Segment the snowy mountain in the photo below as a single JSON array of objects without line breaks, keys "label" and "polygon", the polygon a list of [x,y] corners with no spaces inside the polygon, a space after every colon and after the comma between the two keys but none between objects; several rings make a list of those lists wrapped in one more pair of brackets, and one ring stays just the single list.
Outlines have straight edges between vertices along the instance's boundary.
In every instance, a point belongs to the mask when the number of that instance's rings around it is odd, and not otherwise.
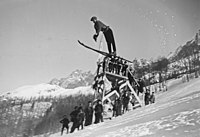
[{"label": "snowy mountain", "polygon": [[60,80],[56,79],[52,79],[47,85],[46,83],[35,85],[31,85],[20,87],[12,91],[9,91],[2,94],[1,96],[15,98],[22,98],[29,99],[34,97],[35,98],[42,97],[40,96],[47,97],[53,97],[66,96],[80,94],[85,94],[94,93],[94,91],[91,87],[93,80],[94,75],[89,71],[88,72],[84,72],[80,70],[75,70],[77,71],[73,71],[70,75],[65,78],[61,78]]},{"label": "snowy mountain", "polygon": [[181,50],[182,50],[183,46],[179,46],[179,48],[178,46],[174,52],[170,52],[167,56],[167,59],[171,61],[175,59],[175,58]]},{"label": "snowy mountain", "polygon": [[[44,83],[36,85],[28,85],[21,87],[17,88],[17,89],[0,94],[0,116],[1,118],[0,123],[0,127],[6,127],[0,129],[1,136],[26,136],[22,134],[28,134],[27,136],[37,134],[45,133],[47,129],[42,125],[48,122],[49,126],[46,128],[54,128],[51,130],[56,130],[56,128],[60,123],[54,122],[59,120],[64,114],[67,114],[72,111],[74,106],[77,105],[77,101],[79,100],[81,101],[93,98],[94,91],[91,85],[93,80],[93,76],[91,72],[84,72],[80,70],[76,70],[69,75],[65,78],[61,78],[60,80],[53,79],[50,83]],[[54,125],[51,124],[50,124],[53,121]]]},{"label": "snowy mountain", "polygon": [[44,84],[40,84],[38,85],[34,85],[26,86],[18,88],[15,90],[8,92],[2,95],[6,97],[17,98],[22,98],[29,99],[34,97],[35,98],[43,96],[44,97],[53,97],[66,96],[80,94],[86,94],[86,95],[90,93],[94,93],[94,90],[90,87],[92,86],[79,87],[72,89],[65,89],[61,87],[56,85]]},{"label": "snowy mountain", "polygon": [[81,70],[77,70],[73,71],[70,75],[65,78],[61,78],[60,80],[56,78],[53,79],[48,83],[52,85],[57,85],[63,88],[67,89],[71,89],[76,88],[82,86],[87,86],[92,84],[94,77],[94,75],[90,72],[92,71],[84,72]]}]

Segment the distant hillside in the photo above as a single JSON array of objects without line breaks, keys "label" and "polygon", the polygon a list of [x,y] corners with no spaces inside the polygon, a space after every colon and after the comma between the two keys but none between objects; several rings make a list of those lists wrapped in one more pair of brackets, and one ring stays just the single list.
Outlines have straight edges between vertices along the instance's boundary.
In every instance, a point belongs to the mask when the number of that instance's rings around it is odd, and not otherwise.
[{"label": "distant hillside", "polygon": [[90,93],[93,94],[94,92],[94,90],[90,87],[92,86],[79,87],[72,89],[65,89],[61,87],[56,85],[44,84],[40,84],[38,85],[26,86],[18,88],[18,89],[4,93],[4,94],[1,95],[5,97],[15,98],[19,98],[28,99],[32,98],[47,97],[52,97],[67,96],[71,95],[82,94],[86,95]]},{"label": "distant hillside", "polygon": [[81,70],[76,70],[74,71],[68,76],[64,78],[59,79],[55,78],[50,81],[49,84],[53,85],[57,85],[63,88],[67,89],[71,89],[76,88],[82,86],[86,86],[91,85],[94,79],[94,75],[90,72],[92,71],[84,72]]},{"label": "distant hillside", "polygon": [[5,137],[18,136],[30,136],[42,134],[50,132],[56,132],[60,127],[59,121],[63,115],[68,115],[73,110],[74,106],[81,104],[85,106],[88,101],[94,100],[94,91],[92,88],[92,83],[94,78],[93,74],[89,71],[88,72],[84,72],[80,70],[75,70],[70,75],[65,78],[61,78],[60,80],[56,79],[51,80],[49,83],[45,83],[34,85],[26,85],[22,87],[17,88],[17,89],[0,94],[0,118],[1,116],[0,123],[0,131],[1,135]]},{"label": "distant hillside", "polygon": [[26,99],[42,97],[53,97],[66,96],[78,94],[84,94],[86,95],[90,93],[92,94],[95,92],[94,91],[91,87],[92,83],[94,79],[94,75],[89,71],[88,72],[84,72],[81,70],[75,70],[69,75],[65,78],[61,78],[60,80],[54,78],[47,84],[48,83],[44,83],[36,85],[28,85],[21,87],[18,88],[14,90],[6,92],[0,95],[1,96],[5,97],[18,98],[22,98]]}]

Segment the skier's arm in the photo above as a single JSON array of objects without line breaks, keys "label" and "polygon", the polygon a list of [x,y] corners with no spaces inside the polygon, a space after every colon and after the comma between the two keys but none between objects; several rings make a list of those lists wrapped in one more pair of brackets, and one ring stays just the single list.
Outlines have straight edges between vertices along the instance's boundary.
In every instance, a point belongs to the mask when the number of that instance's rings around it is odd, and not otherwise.
[{"label": "skier's arm", "polygon": [[96,34],[95,34],[96,36],[97,38],[101,30],[101,24],[98,20],[95,25]]},{"label": "skier's arm", "polygon": [[61,122],[59,123],[63,123],[63,119],[59,121]]}]

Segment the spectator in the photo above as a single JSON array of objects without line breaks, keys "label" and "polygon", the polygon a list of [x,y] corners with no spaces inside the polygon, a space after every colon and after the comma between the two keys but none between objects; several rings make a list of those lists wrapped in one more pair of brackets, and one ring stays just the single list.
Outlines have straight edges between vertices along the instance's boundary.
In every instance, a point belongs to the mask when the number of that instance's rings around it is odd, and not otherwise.
[{"label": "spectator", "polygon": [[125,113],[125,111],[128,111],[128,106],[130,98],[129,97],[128,92],[125,92],[122,97],[123,99],[123,113]]},{"label": "spectator", "polygon": [[121,69],[122,73],[123,74],[121,75],[126,76],[126,74],[128,66],[127,61],[125,61],[122,67],[122,71]]},{"label": "spectator", "polygon": [[145,93],[144,98],[145,105],[149,105],[150,99],[150,92],[148,88]]},{"label": "spectator", "polygon": [[109,62],[109,66],[108,64],[109,68],[109,72],[114,73],[114,59],[115,61],[114,56],[112,56]]},{"label": "spectator", "polygon": [[79,131],[79,129],[80,125],[82,130],[83,130],[83,124],[85,117],[85,113],[83,111],[82,107],[79,107],[78,111],[79,111],[78,115],[77,116],[78,123],[78,127],[77,127]]},{"label": "spectator", "polygon": [[69,124],[68,126],[69,122],[69,121],[66,115],[64,115],[62,120],[59,122],[62,123],[61,135],[63,135],[64,128],[68,129],[67,130],[67,135],[69,130]]},{"label": "spectator", "polygon": [[93,109],[91,101],[90,102],[89,100],[88,105],[85,109],[85,119],[86,117],[85,122],[85,126],[91,125],[92,124],[93,114]]},{"label": "spectator", "polygon": [[73,110],[70,114],[71,118],[71,120],[73,123],[73,125],[72,125],[70,133],[73,133],[76,128],[78,128],[79,125],[77,117],[79,112],[78,107],[79,106],[75,106],[74,111]]},{"label": "spectator", "polygon": [[103,112],[103,108],[101,100],[98,100],[97,105],[95,107],[95,122],[94,123],[96,124],[100,122],[100,119],[102,123],[103,121],[103,115],[102,117]]},{"label": "spectator", "polygon": [[143,89],[145,86],[144,81],[141,79],[139,79],[138,84],[139,84],[138,87],[138,91],[141,93],[143,93],[144,90]]},{"label": "spectator", "polygon": [[107,118],[111,120],[112,118],[112,112],[111,105],[110,105],[108,100],[106,100],[104,105],[103,106],[103,114],[105,117],[103,118]]},{"label": "spectator", "polygon": [[120,96],[116,101],[116,116],[122,115],[122,102]]},{"label": "spectator", "polygon": [[112,101],[113,111],[113,117],[117,116],[116,115],[117,106],[116,108],[117,97],[114,101],[113,103]]},{"label": "spectator", "polygon": [[151,103],[155,103],[155,95],[153,91],[152,94],[150,96],[150,101]]}]

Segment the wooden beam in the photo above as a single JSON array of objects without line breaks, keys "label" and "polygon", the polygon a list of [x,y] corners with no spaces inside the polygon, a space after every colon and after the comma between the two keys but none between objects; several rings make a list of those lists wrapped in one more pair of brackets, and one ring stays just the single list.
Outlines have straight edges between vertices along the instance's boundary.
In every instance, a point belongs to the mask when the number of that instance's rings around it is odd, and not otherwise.
[{"label": "wooden beam", "polygon": [[139,84],[135,79],[133,75],[129,69],[127,69],[129,73],[130,73],[137,85],[137,86],[141,86]]},{"label": "wooden beam", "polygon": [[109,78],[109,76],[114,77],[120,79],[124,79],[128,80],[128,77],[124,76],[123,76],[116,74],[106,71],[105,73]]},{"label": "wooden beam", "polygon": [[143,106],[142,102],[141,101],[132,87],[128,81],[127,80],[127,84],[130,89],[134,95],[141,106]]},{"label": "wooden beam", "polygon": [[105,96],[103,96],[102,101],[102,102],[107,99],[111,100],[108,98],[114,94],[116,94],[119,98],[119,93],[115,90],[111,92]]}]

